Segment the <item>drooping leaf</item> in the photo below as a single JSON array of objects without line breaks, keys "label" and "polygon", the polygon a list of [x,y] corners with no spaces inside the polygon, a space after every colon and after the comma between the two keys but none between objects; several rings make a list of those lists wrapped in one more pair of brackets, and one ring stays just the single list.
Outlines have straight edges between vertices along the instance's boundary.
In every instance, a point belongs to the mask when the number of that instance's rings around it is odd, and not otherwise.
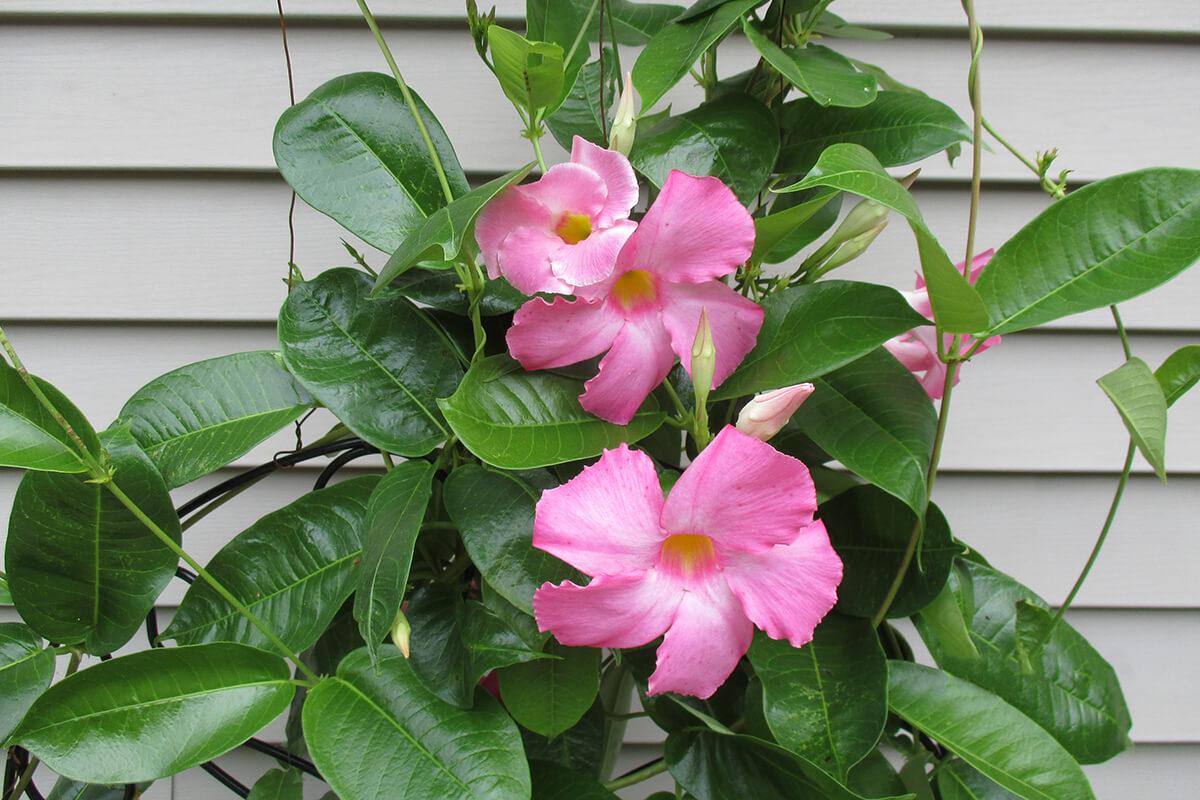
[{"label": "drooping leaf", "polygon": [[615,110],[618,78],[611,50],[606,47],[604,59],[603,86],[601,81],[602,73],[600,60],[586,64],[580,71],[571,89],[556,111],[546,119],[546,125],[560,146],[569,151],[572,146],[573,137],[577,135],[600,146],[607,146],[605,133]]},{"label": "drooping leaf", "polygon": [[[17,372],[0,358],[0,466],[20,468],[50,472],[79,473],[87,470],[74,444],[60,423],[45,409]],[[34,377],[35,383],[71,426],[93,456],[99,456],[101,448],[97,435],[85,417],[65,396],[49,383]]]},{"label": "drooping leaf", "polygon": [[936,783],[942,800],[1019,800],[1019,796],[1008,791],[973,768],[963,760],[956,758],[941,764],[937,772]]},{"label": "drooping leaf", "polygon": [[851,24],[841,17],[827,10],[822,11],[813,29],[816,33],[835,38],[854,39],[872,41],[882,41],[891,39],[892,35],[886,32]]},{"label": "drooping leaf", "polygon": [[857,107],[867,106],[877,98],[877,83],[873,76],[859,72],[847,58],[824,46],[810,44],[802,48],[782,49],[747,19],[742,22],[743,32],[766,62],[820,106]]},{"label": "drooping leaf", "polygon": [[488,41],[497,77],[506,96],[519,107],[532,114],[543,108],[553,107],[563,95],[565,83],[564,50],[560,45],[551,42],[531,41],[499,25],[493,25],[488,28]]},{"label": "drooping leaf", "polygon": [[[379,480],[378,476],[362,476],[307,494],[283,508],[266,515],[231,540],[209,562],[206,569],[296,652],[313,645],[356,585],[356,565],[361,557],[368,499]],[[267,650],[273,649],[266,637],[205,582],[197,581],[189,588],[170,626],[161,635],[184,645],[215,641],[234,641]]]},{"label": "drooping leaf", "polygon": [[1155,377],[1161,388],[1169,407],[1200,381],[1200,345],[1186,345],[1173,352],[1155,371]]},{"label": "drooping leaf", "polygon": [[303,782],[301,773],[296,770],[273,769],[264,774],[252,787],[248,800],[302,800]]},{"label": "drooping leaf", "polygon": [[971,683],[939,670],[909,662],[891,661],[889,665],[889,705],[894,713],[917,727],[992,780],[1026,800],[1094,800],[1094,794],[1081,768],[1052,736],[1023,714],[996,695]]},{"label": "drooping leaf", "polygon": [[608,790],[595,778],[581,773],[564,765],[550,761],[534,760],[529,763],[533,787],[532,800],[617,800],[616,796]]},{"label": "drooping leaf", "polygon": [[228,355],[191,364],[159,376],[138,390],[123,406],[117,423],[128,425],[133,436],[157,466],[169,488],[179,487],[233,461],[291,422],[316,402],[283,367],[278,354],[266,350]]},{"label": "drooping leaf", "polygon": [[463,374],[444,335],[428,317],[398,292],[390,291],[371,296],[372,280],[367,274],[340,267],[294,287],[280,312],[278,330],[283,358],[292,374],[349,429],[368,442],[389,452],[412,457],[426,454],[451,435],[435,401],[451,393]]},{"label": "drooping leaf", "polygon": [[[55,642],[81,644],[88,653],[108,654],[125,644],[141,626],[159,594],[175,573],[177,556],[104,487],[81,476],[28,471],[17,488],[10,517],[5,559],[13,601],[22,619],[43,637]],[[163,479],[125,427],[106,432],[102,437],[114,470],[114,484],[137,503],[144,513],[177,543],[180,537],[180,524]]]},{"label": "drooping leaf", "polygon": [[508,356],[502,354],[479,360],[469,371],[453,395],[437,402],[447,422],[464,445],[484,462],[504,469],[525,469],[590,458],[623,442],[632,443],[648,435],[663,423],[666,414],[659,410],[657,401],[652,395],[628,424],[621,426],[605,422],[584,410],[577,399],[583,391],[583,381],[549,371],[527,372]]},{"label": "drooping leaf", "polygon": [[950,575],[947,597],[917,618],[918,630],[940,668],[999,695],[1051,734],[1081,763],[1100,763],[1129,747],[1130,716],[1116,673],[1108,663],[1066,620],[1059,620],[1043,642],[1023,660],[1018,650],[1018,604],[1023,603],[1045,610],[1047,606],[1044,600],[1011,578],[984,565],[959,558]]},{"label": "drooping leaf", "polygon": [[834,615],[826,617],[816,629],[813,640],[800,648],[756,634],[748,655],[763,687],[763,705],[766,721],[777,743],[821,767],[843,784],[851,767],[871,752],[882,734],[887,715],[887,663],[875,632],[867,621]]},{"label": "drooping leaf", "polygon": [[1100,378],[1097,383],[1115,406],[1138,449],[1154,469],[1160,479],[1166,482],[1165,461],[1165,449],[1167,422],[1167,401],[1162,387],[1146,363],[1141,358],[1133,357],[1116,369]]},{"label": "drooping leaf", "polygon": [[354,616],[372,658],[376,658],[380,646],[395,620],[404,598],[414,550],[432,491],[433,465],[423,461],[409,461],[398,465],[378,481],[369,498],[366,512],[363,548],[354,601]]},{"label": "drooping leaf", "polygon": [[731,398],[808,381],[844,366],[870,353],[891,338],[928,322],[910,306],[900,293],[888,287],[866,283],[830,280],[788,288],[769,297],[764,304],[764,321],[755,346],[735,372],[713,393],[716,399]]},{"label": "drooping leaf", "polygon": [[[604,23],[603,40],[607,43],[615,42],[627,45],[644,45],[668,23],[680,15],[683,10],[682,6],[636,0],[606,0],[604,8]],[[588,39],[595,41],[600,33],[601,17],[598,9],[593,15],[588,28]],[[580,14],[585,14],[592,4],[592,0],[571,0]]]},{"label": "drooping leaf", "polygon": [[868,798],[881,797],[893,795],[903,795],[907,792],[895,768],[881,750],[875,749],[850,770],[847,787]]},{"label": "drooping leaf", "polygon": [[759,101],[743,94],[727,94],[677,116],[672,116],[638,135],[629,159],[635,169],[660,188],[672,170],[679,170],[691,175],[718,177],[728,185],[744,204],[761,191],[772,171],[779,150],[779,137],[777,125],[770,111]]},{"label": "drooping leaf", "polygon": [[[755,219],[755,241],[751,258],[752,262],[778,263],[794,255],[804,244],[798,245],[792,251],[789,240],[795,236],[797,231],[806,225],[838,196],[837,192],[818,192],[813,196],[795,204],[783,203],[788,207],[777,210],[772,206],[772,213]],[[785,195],[780,199],[793,197]]]},{"label": "drooping leaf", "polygon": [[407,660],[391,647],[386,647],[376,667],[364,648],[344,658],[335,677],[323,681],[310,694],[303,711],[304,731],[314,763],[342,800],[377,800],[380,791],[397,800],[525,800],[531,793],[529,772],[516,726],[496,701],[481,690],[473,710],[462,710],[440,700],[421,684]]},{"label": "drooping leaf", "polygon": [[508,711],[524,727],[549,738],[557,736],[575,725],[596,699],[599,687],[600,650],[586,647],[566,647],[551,640],[545,651],[554,658],[525,662],[508,667],[498,672],[501,696]]},{"label": "drooping leaf", "polygon": [[23,623],[0,623],[0,741],[4,741],[22,719],[37,697],[49,686],[54,674],[55,658],[53,651],[43,648],[41,638]]},{"label": "drooping leaf", "polygon": [[467,464],[454,470],[444,484],[444,501],[447,511],[459,530],[469,555],[490,586],[517,608],[532,615],[533,592],[544,582],[558,583],[565,580],[583,580],[579,573],[555,557],[532,547],[533,524],[535,504],[540,494],[517,476]]},{"label": "drooping leaf", "polygon": [[[281,174],[306,203],[334,219],[369,244],[392,253],[427,216],[446,203],[431,156],[394,77],[370,72],[344,75],[327,82],[281,115],[274,132],[273,152]],[[469,184],[441,124],[417,94],[409,88],[440,159],[453,195],[458,196],[469,191]]]},{"label": "drooping leaf", "polygon": [[179,772],[221,755],[246,740],[287,708],[294,691],[286,663],[276,656],[235,643],[214,643],[190,647],[156,648],[98,663],[52,686],[34,704],[28,716],[13,735],[13,741],[24,746],[56,772],[89,783],[125,783],[152,780]]}]

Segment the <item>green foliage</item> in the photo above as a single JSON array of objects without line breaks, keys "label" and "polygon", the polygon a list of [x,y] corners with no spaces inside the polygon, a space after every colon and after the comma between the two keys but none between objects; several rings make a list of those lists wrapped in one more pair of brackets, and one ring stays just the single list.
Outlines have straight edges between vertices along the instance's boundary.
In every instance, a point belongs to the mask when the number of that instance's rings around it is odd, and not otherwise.
[{"label": "green foliage", "polygon": [[545,651],[551,658],[513,665],[499,672],[500,693],[506,708],[523,727],[549,738],[554,738],[575,725],[596,699],[599,688],[600,651],[593,648],[570,648],[551,642]]},{"label": "green foliage", "polygon": [[856,108],[871,104],[877,97],[877,83],[873,76],[858,71],[849,59],[824,46],[814,45],[788,50],[779,47],[755,26],[744,20],[742,30],[764,59],[791,83],[820,106],[832,106]]},{"label": "green foliage", "polygon": [[[17,370],[0,360],[0,466],[14,467],[51,472],[78,473],[86,471],[86,466],[75,445],[60,423],[52,416],[22,379]],[[81,412],[54,387],[34,376],[32,380],[61,413],[86,446],[89,453],[94,456],[100,453],[100,444],[94,431]]]},{"label": "green foliage", "polygon": [[19,623],[0,623],[0,741],[5,740],[21,720],[37,697],[49,686],[53,677],[55,660],[53,652],[43,648],[41,638],[28,627]]},{"label": "green foliage", "polygon": [[1154,374],[1143,360],[1135,356],[1113,371],[1098,379],[1097,383],[1115,406],[1138,449],[1154,469],[1161,480],[1166,481],[1165,462],[1165,448],[1167,428],[1167,401],[1162,387]]},{"label": "green foliage", "polygon": [[1168,407],[1172,405],[1200,381],[1200,345],[1186,345],[1173,353],[1156,369],[1154,374],[1164,394]]}]

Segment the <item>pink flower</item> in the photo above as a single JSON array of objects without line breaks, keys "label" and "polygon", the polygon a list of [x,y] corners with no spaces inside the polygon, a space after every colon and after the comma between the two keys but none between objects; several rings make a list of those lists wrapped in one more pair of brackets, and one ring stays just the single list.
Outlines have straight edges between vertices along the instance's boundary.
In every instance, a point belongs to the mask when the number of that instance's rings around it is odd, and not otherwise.
[{"label": "pink flower", "polygon": [[580,404],[592,414],[617,424],[626,424],[653,389],[668,375],[677,354],[690,375],[691,351],[702,307],[708,311],[717,356],[712,387],[720,385],[753,347],[764,318],[761,307],[732,290],[718,279],[732,272],[749,257],[754,241],[754,221],[721,180],[671,171],[659,196],[617,256],[616,267],[609,279],[576,292],[581,299],[530,300],[518,310],[506,339],[511,354],[528,370],[554,368],[587,360],[607,351],[599,366],[599,374],[587,382]]},{"label": "pink flower", "polygon": [[635,648],[664,636],[649,683],[649,694],[673,692],[707,698],[727,679],[749,647],[754,626],[797,647],[809,642],[818,623],[834,605],[843,569],[821,522],[812,518],[816,507],[814,484],[805,465],[728,425],[686,470],[664,502],[651,458],[622,444],[566,484],[544,492],[536,508],[533,545],[560,558],[593,578],[588,585],[546,583],[536,591],[533,602],[538,626],[568,646]]},{"label": "pink flower", "polygon": [[[931,399],[940,399],[943,393],[947,366],[938,358],[936,332],[932,327],[922,326],[885,342],[884,347],[898,360],[915,375]],[[923,277],[918,273],[916,291],[904,293],[912,307],[927,318],[933,319],[932,307]],[[969,278],[973,285],[995,252],[990,249],[973,257]],[[960,336],[958,355],[963,354],[973,346],[976,340],[969,336]],[[982,352],[999,343],[1000,335],[987,338],[977,352]],[[948,352],[952,336],[944,333],[943,346]],[[955,379],[955,385],[961,376],[961,364]],[[956,267],[961,271],[963,264],[959,263]]]},{"label": "pink flower", "polygon": [[541,292],[573,293],[574,288],[596,283],[610,276],[619,251],[637,226],[628,217],[640,194],[634,173],[625,155],[601,148],[576,135],[569,163],[553,165],[537,182],[509,188],[489,203],[480,214],[476,226],[476,237],[491,279],[503,275],[514,287],[526,294]]},{"label": "pink flower", "polygon": [[775,436],[787,423],[798,408],[813,393],[815,386],[809,382],[757,394],[744,406],[739,414],[736,425],[738,430],[765,442]]}]

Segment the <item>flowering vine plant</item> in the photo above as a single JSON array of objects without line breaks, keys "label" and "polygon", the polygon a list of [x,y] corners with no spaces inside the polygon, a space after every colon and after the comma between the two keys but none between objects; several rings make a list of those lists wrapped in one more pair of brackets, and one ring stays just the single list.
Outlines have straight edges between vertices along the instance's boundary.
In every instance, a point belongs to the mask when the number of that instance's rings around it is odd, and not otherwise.
[{"label": "flowering vine plant", "polygon": [[[102,432],[53,386],[31,374],[0,330],[0,465],[27,470],[13,499],[0,591],[22,620],[0,624],[0,734],[9,750],[3,798],[40,797],[33,775],[39,763],[60,776],[54,797],[138,797],[148,783],[200,765],[242,797],[299,798],[306,779],[344,800],[603,798],[655,778],[676,798],[1010,798],[1073,800],[1094,797],[1081,766],[1108,760],[1129,746],[1130,718],[1115,671],[1063,616],[1103,543],[1137,452],[1162,476],[1168,408],[1200,378],[1200,345],[1181,349],[1154,370],[1132,353],[1116,305],[1170,280],[1200,257],[1200,172],[1152,167],[1067,191],[1066,173],[1051,177],[1052,153],[1025,158],[982,118],[982,35],[968,0],[970,125],[944,104],[837,50],[840,38],[887,36],[843,21],[825,0],[700,0],[690,7],[612,0],[529,0],[523,35],[467,3],[469,30],[484,66],[514,105],[534,160],[492,181],[469,183],[433,110],[408,84],[365,3],[359,4],[392,72],[337,76],[282,113],[273,138],[278,167],[298,196],[384,255],[385,262],[348,247],[354,266],[290,265],[276,352],[241,352],[181,367],[141,387]],[[932,500],[954,389],[968,360],[980,372],[1002,336],[1109,305],[1127,358],[1098,380],[1131,437],[1119,488],[1091,559],[1057,608],[993,567]],[[1030,168],[1050,196],[1047,209],[993,251],[975,246],[984,130]],[[965,258],[953,263],[894,169],[969,147],[972,176]],[[257,520],[202,564],[189,553],[207,514],[282,468],[327,458],[313,491]],[[853,279],[853,264],[894,216],[910,227],[916,247],[889,255],[920,275],[911,293]],[[316,408],[332,416],[328,432],[224,481],[206,479]],[[626,727],[643,716],[666,732],[662,754],[634,770],[613,774]],[[251,790],[211,761],[243,745],[278,763]],[[743,36],[760,56],[752,70],[732,75],[717,67],[720,46]],[[160,629],[155,600],[173,579],[191,583],[171,622]],[[286,748],[255,736],[281,714],[288,720]],[[570,157],[549,165],[541,145],[550,134]],[[169,492],[200,481],[196,496],[176,508]],[[677,85],[692,76],[703,92],[697,105]]]}]

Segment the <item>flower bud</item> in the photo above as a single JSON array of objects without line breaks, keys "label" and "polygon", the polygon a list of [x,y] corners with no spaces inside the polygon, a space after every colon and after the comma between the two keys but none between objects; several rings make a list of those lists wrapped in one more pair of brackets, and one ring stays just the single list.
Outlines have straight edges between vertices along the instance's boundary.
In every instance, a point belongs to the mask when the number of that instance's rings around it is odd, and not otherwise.
[{"label": "flower bud", "polygon": [[775,436],[787,423],[798,408],[814,392],[814,385],[810,383],[803,383],[770,391],[756,395],[744,406],[738,417],[736,428],[743,433],[765,442]]},{"label": "flower bud", "polygon": [[845,242],[822,266],[822,273],[842,266],[858,257],[867,250],[870,245],[887,226],[888,221],[886,216],[877,226]]},{"label": "flower bud", "polygon": [[608,149],[619,152],[623,155],[628,156],[633,146],[636,132],[636,112],[634,104],[634,92],[630,73],[626,73],[623,87],[616,110],[614,119],[609,138]]},{"label": "flower bud", "polygon": [[[889,213],[889,209],[871,200],[864,199],[857,204],[847,215],[831,237],[831,241],[846,242],[877,228],[886,223]],[[919,168],[903,178],[899,179],[899,183],[907,189],[914,183],[920,172]]]},{"label": "flower bud", "polygon": [[410,639],[411,627],[403,611],[398,611],[390,630],[390,636],[393,642],[405,658],[410,657]]},{"label": "flower bud", "polygon": [[697,408],[704,407],[711,389],[715,370],[715,346],[706,309],[702,307],[691,353],[691,372]]}]

